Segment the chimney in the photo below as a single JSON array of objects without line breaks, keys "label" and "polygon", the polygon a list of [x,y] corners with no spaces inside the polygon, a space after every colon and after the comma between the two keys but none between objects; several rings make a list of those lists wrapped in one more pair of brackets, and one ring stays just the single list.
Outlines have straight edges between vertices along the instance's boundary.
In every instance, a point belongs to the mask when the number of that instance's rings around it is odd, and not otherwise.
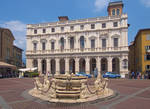
[{"label": "chimney", "polygon": [[58,17],[59,21],[68,21],[69,20],[68,16],[60,16]]}]

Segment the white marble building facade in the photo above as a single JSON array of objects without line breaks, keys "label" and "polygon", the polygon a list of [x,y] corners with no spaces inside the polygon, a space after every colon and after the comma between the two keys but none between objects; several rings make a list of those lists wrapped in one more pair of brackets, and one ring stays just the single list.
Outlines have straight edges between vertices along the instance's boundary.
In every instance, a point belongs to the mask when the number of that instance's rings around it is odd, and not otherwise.
[{"label": "white marble building facade", "polygon": [[[120,9],[119,13],[117,7],[116,12],[116,14],[113,13],[114,9],[110,13],[114,15],[109,15],[105,17],[100,17],[84,19],[73,20],[69,20],[67,16],[60,17],[58,22],[45,23],[35,24],[27,24],[27,43],[26,58],[27,56],[26,64],[27,68],[38,67],[38,72],[43,73],[49,72],[52,74],[61,74],[81,72],[91,73],[91,75],[96,67],[100,73],[109,71],[119,73],[124,73],[124,74],[128,73],[128,20],[127,22],[128,17],[127,14],[123,14]],[[114,8],[114,5],[122,5],[122,3],[113,2],[112,4],[110,3],[108,8]]]}]

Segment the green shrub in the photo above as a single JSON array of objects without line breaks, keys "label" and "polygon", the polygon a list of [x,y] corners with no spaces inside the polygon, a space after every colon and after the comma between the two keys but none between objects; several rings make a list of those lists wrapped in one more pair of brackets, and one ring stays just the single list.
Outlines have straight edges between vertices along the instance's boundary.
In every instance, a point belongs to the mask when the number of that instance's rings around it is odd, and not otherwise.
[{"label": "green shrub", "polygon": [[32,77],[30,78],[35,77],[39,76],[39,73],[35,72],[25,72],[24,76],[27,77]]}]

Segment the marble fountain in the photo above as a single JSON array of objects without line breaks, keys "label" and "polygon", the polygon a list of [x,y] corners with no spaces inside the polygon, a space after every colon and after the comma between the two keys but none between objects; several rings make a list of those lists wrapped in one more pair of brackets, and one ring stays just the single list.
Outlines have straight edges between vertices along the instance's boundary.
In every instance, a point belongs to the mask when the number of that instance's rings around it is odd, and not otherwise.
[{"label": "marble fountain", "polygon": [[52,78],[48,79],[48,77],[46,74],[44,77],[44,81],[45,82],[41,83],[39,77],[36,77],[34,82],[35,86],[33,89],[29,90],[29,94],[33,96],[42,100],[47,101],[51,103],[83,103],[90,102],[98,100],[107,98],[112,96],[116,93],[114,91],[108,88],[107,89],[108,83],[108,79],[106,78],[102,78],[101,74],[98,74],[97,79],[96,77],[94,81],[91,85],[90,82],[89,83],[88,78],[86,77],[79,76],[79,77],[72,74],[68,74],[66,75],[56,75]]}]

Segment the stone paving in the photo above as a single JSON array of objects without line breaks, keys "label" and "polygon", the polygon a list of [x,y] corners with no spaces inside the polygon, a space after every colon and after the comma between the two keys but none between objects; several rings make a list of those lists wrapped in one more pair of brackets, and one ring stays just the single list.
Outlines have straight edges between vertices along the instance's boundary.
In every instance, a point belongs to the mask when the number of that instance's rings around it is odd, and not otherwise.
[{"label": "stone paving", "polygon": [[150,109],[150,80],[136,80],[120,79],[116,79],[110,80],[110,82],[109,87],[114,90],[118,92],[119,95],[114,98],[104,101],[102,101],[91,103],[80,104],[76,105],[72,104],[68,105],[64,104],[52,104],[48,102],[35,98],[27,94],[26,92],[30,89],[34,87],[33,83],[33,79],[27,78],[20,79],[18,78],[12,78],[10,79],[0,79],[0,109]]}]

